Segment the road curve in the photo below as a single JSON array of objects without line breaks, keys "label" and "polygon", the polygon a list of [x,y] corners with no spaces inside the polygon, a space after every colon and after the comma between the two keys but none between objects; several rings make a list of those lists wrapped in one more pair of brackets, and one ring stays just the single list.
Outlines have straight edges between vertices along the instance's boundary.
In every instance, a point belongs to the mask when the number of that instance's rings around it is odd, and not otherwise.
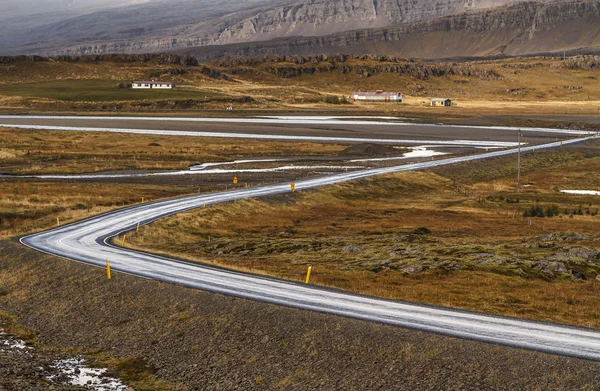
[{"label": "road curve", "polygon": [[[138,223],[147,224],[160,218],[207,205],[289,192],[291,187],[286,183],[246,189],[190,196],[139,205],[115,211],[71,224],[21,238],[21,243],[31,248],[53,255],[104,268],[106,260],[110,260],[112,269],[133,275],[208,291],[280,305],[338,315],[459,337],[551,353],[600,361],[600,331],[588,329],[556,325],[406,303],[357,295],[334,290],[179,261],[163,257],[116,247],[109,243],[112,237],[134,229]],[[359,171],[303,180],[296,183],[296,190],[304,190],[383,174],[417,170],[514,154],[516,149],[453,158]],[[541,146],[523,148],[523,152],[559,147],[561,143],[552,143]],[[589,137],[562,142],[566,145],[593,138]]]}]

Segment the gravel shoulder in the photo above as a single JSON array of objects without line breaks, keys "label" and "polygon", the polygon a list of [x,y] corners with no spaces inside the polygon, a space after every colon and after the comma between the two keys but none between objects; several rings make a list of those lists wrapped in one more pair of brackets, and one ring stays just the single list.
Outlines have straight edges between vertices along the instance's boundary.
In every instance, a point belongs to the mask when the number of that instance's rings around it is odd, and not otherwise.
[{"label": "gravel shoulder", "polygon": [[[600,372],[596,363],[462,340],[338,317],[285,308],[207,293],[118,274],[110,281],[106,280],[104,271],[30,251],[12,240],[3,240],[0,246],[0,310],[15,316],[24,328],[34,330],[37,344],[63,349],[99,353],[113,363],[134,358],[153,376],[183,390],[216,389],[238,390],[282,389],[305,390],[361,389],[406,390],[552,389],[557,390],[592,389],[600,382]],[[115,365],[118,374],[127,382],[127,373],[118,373],[119,365]],[[135,380],[129,383],[136,389],[151,389],[136,386]],[[21,390],[36,390],[26,384]],[[7,364],[0,361],[0,369]]]}]

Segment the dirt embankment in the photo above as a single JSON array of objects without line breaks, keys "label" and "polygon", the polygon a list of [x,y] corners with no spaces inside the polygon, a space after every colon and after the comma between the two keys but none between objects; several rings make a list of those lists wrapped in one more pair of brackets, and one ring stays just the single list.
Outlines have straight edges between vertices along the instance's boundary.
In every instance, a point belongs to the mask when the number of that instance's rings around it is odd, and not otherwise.
[{"label": "dirt embankment", "polygon": [[[57,347],[99,352],[120,362],[137,363],[144,371],[173,384],[180,390],[218,389],[237,390],[287,389],[300,390],[329,390],[504,389],[541,389],[568,390],[589,388],[600,382],[600,375],[596,363],[462,340],[348,319],[285,308],[212,294],[145,280],[115,273],[113,281],[106,280],[104,271],[30,251],[13,241],[2,241],[0,247],[0,309],[16,316],[22,325],[35,331],[39,343]],[[130,369],[121,376],[136,389],[157,389],[143,386],[127,377],[127,373],[138,373]]]}]

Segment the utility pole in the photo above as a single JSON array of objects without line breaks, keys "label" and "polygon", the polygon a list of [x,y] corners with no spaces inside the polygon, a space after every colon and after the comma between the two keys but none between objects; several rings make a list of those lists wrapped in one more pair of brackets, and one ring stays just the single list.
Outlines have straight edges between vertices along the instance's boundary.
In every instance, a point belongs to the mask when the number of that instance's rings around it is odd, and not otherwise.
[{"label": "utility pole", "polygon": [[517,192],[520,193],[521,189],[521,139],[522,133],[520,129],[518,131],[518,159],[517,163],[518,167],[517,176]]}]

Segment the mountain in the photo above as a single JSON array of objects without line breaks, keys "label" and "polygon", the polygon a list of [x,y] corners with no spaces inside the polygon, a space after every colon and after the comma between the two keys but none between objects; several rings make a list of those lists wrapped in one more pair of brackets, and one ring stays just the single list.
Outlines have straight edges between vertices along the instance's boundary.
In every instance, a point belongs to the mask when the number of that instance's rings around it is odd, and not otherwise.
[{"label": "mountain", "polygon": [[[209,0],[150,0],[135,4],[123,2],[117,8],[108,0],[103,0],[101,10],[92,12],[81,4],[75,12],[87,11],[69,18],[34,26],[11,26],[11,22],[2,24],[11,32],[3,34],[0,26],[0,54],[85,55],[110,53],[185,52],[207,59],[223,55],[283,53],[295,54],[345,52],[349,53],[390,54],[408,57],[430,58],[508,54],[522,54],[599,47],[600,12],[598,0],[355,0],[240,0],[234,3]],[[76,2],[64,0],[73,9]],[[62,0],[41,0],[49,2]]]},{"label": "mountain", "polygon": [[473,57],[512,56],[560,53],[600,53],[600,0],[568,2],[524,2],[482,11],[468,12],[412,23],[398,24],[383,28],[353,30],[319,37],[292,37],[259,42],[203,47],[199,46],[182,51],[204,61],[223,56],[250,56],[266,54],[330,54],[334,53],[391,55],[407,58],[438,59]]},{"label": "mountain", "polygon": [[145,3],[151,0],[3,0],[2,11],[0,18],[5,19],[20,16],[36,17],[36,15],[51,14],[58,14],[70,12],[72,16],[97,11],[108,8]]}]

